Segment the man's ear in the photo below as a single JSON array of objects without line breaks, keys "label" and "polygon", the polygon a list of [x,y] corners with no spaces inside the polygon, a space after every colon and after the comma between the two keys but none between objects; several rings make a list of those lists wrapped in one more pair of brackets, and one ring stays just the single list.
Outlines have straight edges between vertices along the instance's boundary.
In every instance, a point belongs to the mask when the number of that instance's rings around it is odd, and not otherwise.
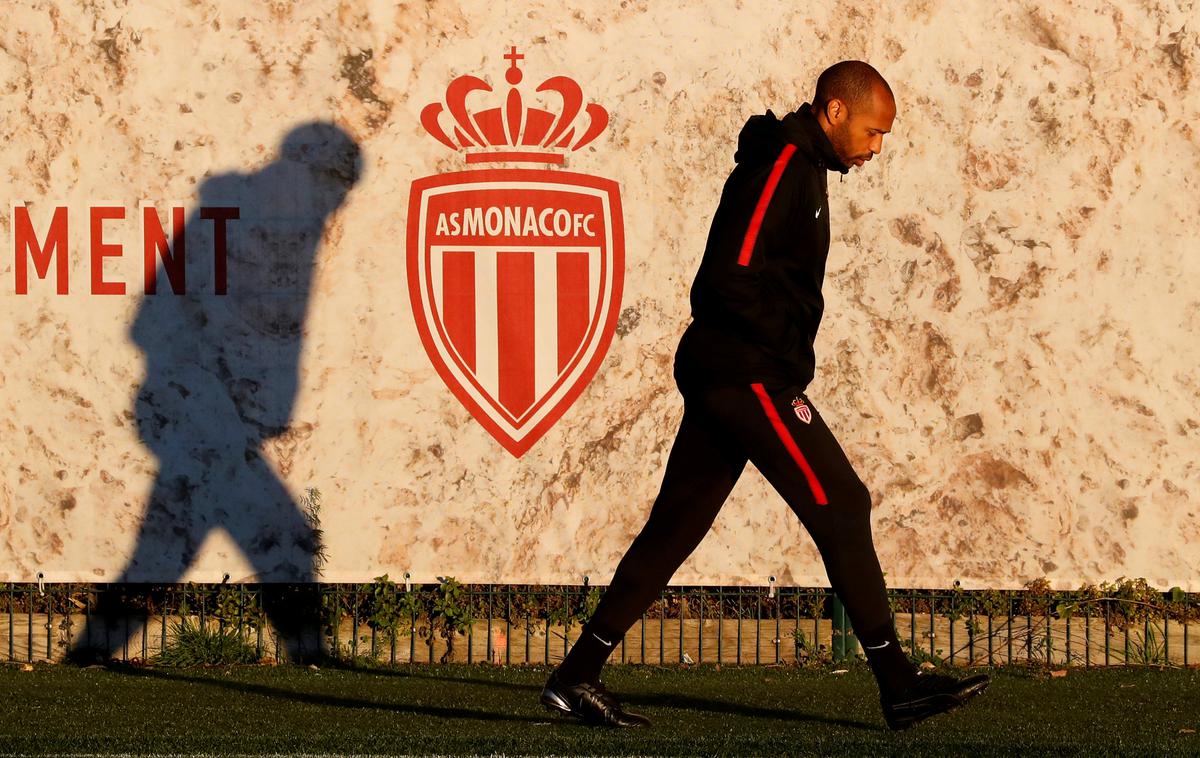
[{"label": "man's ear", "polygon": [[845,116],[845,105],[838,99],[832,99],[826,103],[826,118],[832,123]]}]

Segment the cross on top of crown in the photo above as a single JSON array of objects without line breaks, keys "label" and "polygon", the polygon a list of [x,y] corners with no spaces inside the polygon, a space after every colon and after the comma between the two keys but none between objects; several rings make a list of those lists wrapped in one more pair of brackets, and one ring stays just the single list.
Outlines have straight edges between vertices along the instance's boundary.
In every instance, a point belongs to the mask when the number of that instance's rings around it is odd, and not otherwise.
[{"label": "cross on top of crown", "polygon": [[510,52],[503,56],[504,59],[510,61],[510,67],[506,70],[505,77],[507,82],[512,85],[518,84],[522,79],[522,73],[517,66],[517,61],[521,60],[526,56],[518,53],[515,46],[510,46]]}]

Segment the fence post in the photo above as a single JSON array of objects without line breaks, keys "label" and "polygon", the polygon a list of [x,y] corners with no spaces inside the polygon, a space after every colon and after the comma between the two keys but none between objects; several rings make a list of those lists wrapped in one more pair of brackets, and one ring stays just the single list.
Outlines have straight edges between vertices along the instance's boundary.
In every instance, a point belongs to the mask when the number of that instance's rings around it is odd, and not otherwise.
[{"label": "fence post", "polygon": [[856,656],[858,648],[857,642],[853,635],[851,625],[840,597],[833,594],[833,614],[832,650],[834,662],[843,662]]}]

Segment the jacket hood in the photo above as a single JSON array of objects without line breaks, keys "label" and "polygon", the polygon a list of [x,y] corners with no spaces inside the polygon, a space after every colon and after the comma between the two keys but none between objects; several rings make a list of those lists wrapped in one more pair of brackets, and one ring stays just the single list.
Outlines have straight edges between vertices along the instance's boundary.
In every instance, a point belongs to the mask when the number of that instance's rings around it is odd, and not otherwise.
[{"label": "jacket hood", "polygon": [[735,162],[746,163],[773,161],[786,143],[791,143],[819,167],[845,174],[850,168],[842,163],[808,103],[804,103],[799,109],[779,119],[769,109],[765,114],[750,117],[739,134],[738,147],[734,157]]}]

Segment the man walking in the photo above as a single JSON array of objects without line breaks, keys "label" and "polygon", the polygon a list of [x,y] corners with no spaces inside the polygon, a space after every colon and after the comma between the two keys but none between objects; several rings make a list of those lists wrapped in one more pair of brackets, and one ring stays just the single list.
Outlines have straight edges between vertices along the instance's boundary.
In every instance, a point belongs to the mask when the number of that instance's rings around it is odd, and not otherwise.
[{"label": "man walking", "polygon": [[844,174],[880,153],[897,111],[891,88],[874,68],[860,61],[843,61],[819,76],[813,101],[779,120],[771,112],[750,118],[740,134],[733,171],[726,182],[691,293],[692,321],[679,343],[674,375],[684,400],[684,413],[650,517],[620,562],[609,587],[580,638],[546,684],[540,699],[545,706],[595,724],[644,727],[650,720],[625,710],[600,681],[599,672],[611,651],[704,537],[749,460],[796,513],[818,547],[833,589],[842,600],[880,688],[881,703],[888,726],[898,730],[959,705],[987,687],[985,674],[964,679],[919,673],[901,649],[891,618],[882,572],[872,543],[869,493],[804,391],[814,374],[813,344],[823,309],[821,290],[830,239],[827,170]]}]

